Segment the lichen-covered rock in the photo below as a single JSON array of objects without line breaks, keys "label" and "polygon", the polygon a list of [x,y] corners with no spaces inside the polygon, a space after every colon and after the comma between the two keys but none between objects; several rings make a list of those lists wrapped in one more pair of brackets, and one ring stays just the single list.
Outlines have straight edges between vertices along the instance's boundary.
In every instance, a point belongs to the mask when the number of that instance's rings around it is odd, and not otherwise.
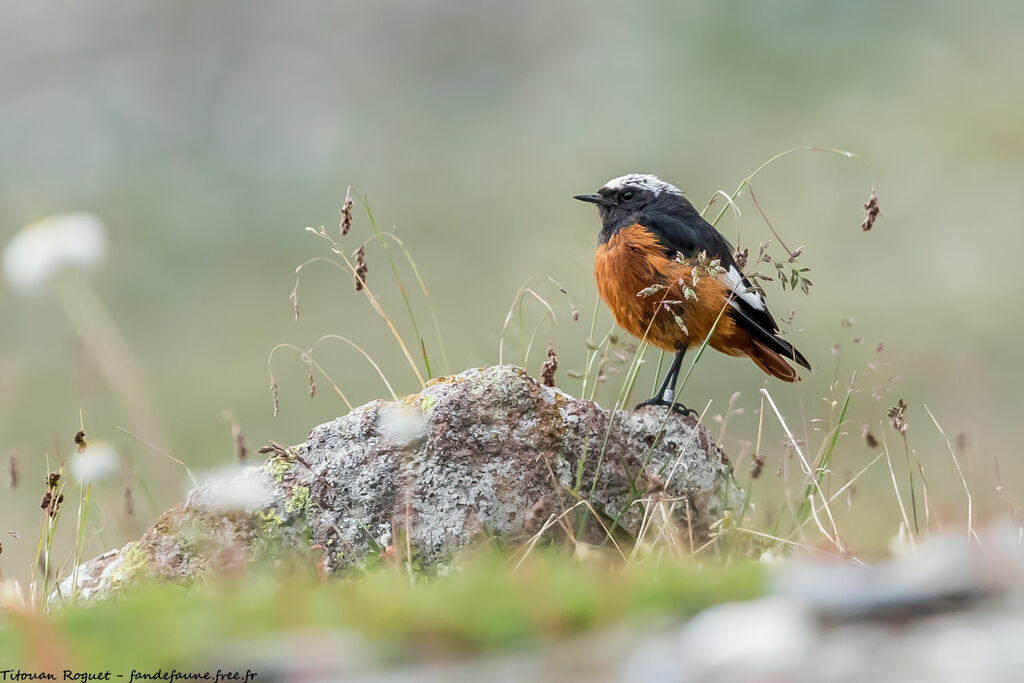
[{"label": "lichen-covered rock", "polygon": [[[723,454],[696,420],[653,408],[611,414],[593,403],[542,385],[515,366],[494,366],[434,380],[421,392],[396,402],[374,401],[313,429],[305,444],[275,453],[262,468],[250,468],[238,481],[200,486],[184,502],[163,515],[141,540],[105,560],[102,570],[88,563],[79,570],[80,593],[100,594],[132,573],[177,580],[211,568],[232,569],[261,549],[302,545],[322,553],[325,572],[348,568],[389,546],[410,547],[415,562],[424,567],[435,565],[480,536],[511,543],[540,533],[561,534],[560,518],[572,522],[577,539],[598,543],[610,533],[635,539],[651,501],[665,505],[683,533],[697,540],[705,538],[710,524],[743,500],[732,480]],[[267,489],[258,502],[238,493]],[[581,514],[590,506],[599,515],[564,514],[575,505]],[[60,591],[67,596],[70,585],[66,580]],[[126,567],[126,553],[136,560]]]}]

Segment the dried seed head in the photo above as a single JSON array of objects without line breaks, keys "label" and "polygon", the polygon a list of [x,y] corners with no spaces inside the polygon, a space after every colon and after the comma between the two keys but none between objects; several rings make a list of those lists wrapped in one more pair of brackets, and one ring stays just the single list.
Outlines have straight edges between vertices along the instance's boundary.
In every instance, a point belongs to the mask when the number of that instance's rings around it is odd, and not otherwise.
[{"label": "dried seed head", "polygon": [[63,494],[59,493],[51,502],[48,513],[51,518],[56,517],[63,502],[65,498]]},{"label": "dried seed head", "polygon": [[350,185],[347,189],[345,198],[342,209],[340,211],[340,223],[339,227],[341,235],[344,237],[350,230],[352,223],[352,217],[353,201],[351,197],[351,188]]},{"label": "dried seed head", "polygon": [[888,415],[891,427],[896,431],[902,434],[906,432],[907,426],[904,415],[907,408],[906,402],[900,397],[896,404],[888,409]]},{"label": "dried seed head", "polygon": [[356,266],[354,282],[355,291],[359,292],[364,288],[367,271],[367,265],[365,261],[365,256],[364,249],[361,245],[355,253],[356,262]]},{"label": "dried seed head", "polygon": [[293,303],[294,319],[296,323],[299,318],[299,305],[297,299],[297,290],[298,284],[297,281],[295,287],[289,296],[289,300]]},{"label": "dried seed head", "polygon": [[957,450],[962,452],[968,450],[970,443],[969,435],[965,432],[960,432],[955,438],[955,443]]},{"label": "dried seed head", "polygon": [[648,475],[646,478],[646,488],[645,495],[649,497],[657,496],[665,492],[665,482],[661,479],[652,475]]},{"label": "dried seed head", "polygon": [[236,450],[236,457],[240,463],[244,463],[247,461],[248,451],[244,434],[239,425],[234,434]]},{"label": "dried seed head", "polygon": [[742,271],[746,266],[749,255],[749,249],[743,248],[745,249],[737,249],[734,253],[733,257],[736,264],[738,268]]},{"label": "dried seed head", "polygon": [[866,446],[870,449],[876,449],[879,444],[877,439],[871,431],[867,424],[862,426],[862,437]]},{"label": "dried seed head", "polygon": [[763,471],[765,460],[765,456],[753,456],[753,461],[751,469],[751,475],[752,479],[756,479],[760,477]]},{"label": "dried seed head", "polygon": [[61,470],[57,472],[49,473],[46,479],[44,494],[40,506],[51,518],[55,517],[64,498],[63,494],[58,491],[61,477]]},{"label": "dried seed head", "polygon": [[279,410],[279,399],[278,386],[276,382],[272,381],[270,386],[270,390],[272,395],[273,409],[273,413],[274,417],[278,416]]},{"label": "dried seed head", "polygon": [[556,503],[557,501],[554,493],[547,493],[537,500],[530,509],[524,524],[525,529],[533,533],[542,526],[547,519],[553,515],[557,508]]},{"label": "dried seed head", "polygon": [[541,370],[541,375],[540,380],[543,385],[550,387],[555,387],[555,374],[558,367],[558,363],[557,356],[553,348],[550,344],[547,355],[547,359],[543,364]]},{"label": "dried seed head", "polygon": [[864,205],[865,213],[865,217],[861,224],[862,231],[870,231],[874,225],[877,218],[881,212],[878,201],[877,195],[873,187],[868,200]]},{"label": "dried seed head", "polygon": [[316,393],[316,384],[312,366],[311,364],[308,368],[308,378],[309,394],[310,398],[314,398]]},{"label": "dried seed head", "polygon": [[84,430],[79,430],[74,437],[74,442],[79,452],[84,451],[87,447],[87,443],[85,437],[86,435]]},{"label": "dried seed head", "polygon": [[293,455],[287,448],[276,442],[272,441],[269,444],[257,450],[258,454],[273,454],[276,456],[280,456],[288,458],[291,458]]},{"label": "dried seed head", "polygon": [[126,487],[124,493],[124,508],[126,516],[130,517],[134,517],[134,504],[132,490],[128,487]]},{"label": "dried seed head", "polygon": [[17,459],[12,454],[9,459],[8,476],[8,484],[10,489],[16,489],[20,479]]}]

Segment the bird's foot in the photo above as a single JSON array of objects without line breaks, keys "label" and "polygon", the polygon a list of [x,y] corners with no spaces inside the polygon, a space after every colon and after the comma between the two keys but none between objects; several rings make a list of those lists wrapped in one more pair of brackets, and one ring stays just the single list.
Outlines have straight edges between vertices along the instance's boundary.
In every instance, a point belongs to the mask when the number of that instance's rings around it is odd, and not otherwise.
[{"label": "bird's foot", "polygon": [[698,413],[694,410],[688,408],[682,404],[677,402],[671,402],[662,398],[655,397],[644,401],[635,406],[634,410],[649,406],[662,406],[669,407],[674,413],[685,416],[689,415],[694,417],[698,417]]}]

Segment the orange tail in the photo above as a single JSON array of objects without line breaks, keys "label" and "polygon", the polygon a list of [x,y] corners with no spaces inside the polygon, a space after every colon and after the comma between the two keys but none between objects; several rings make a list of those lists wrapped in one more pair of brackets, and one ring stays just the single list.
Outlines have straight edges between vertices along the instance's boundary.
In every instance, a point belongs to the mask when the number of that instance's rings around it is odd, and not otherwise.
[{"label": "orange tail", "polygon": [[749,357],[765,372],[783,381],[792,383],[800,380],[796,370],[785,361],[782,356],[757,340],[752,340],[752,349],[750,349]]}]

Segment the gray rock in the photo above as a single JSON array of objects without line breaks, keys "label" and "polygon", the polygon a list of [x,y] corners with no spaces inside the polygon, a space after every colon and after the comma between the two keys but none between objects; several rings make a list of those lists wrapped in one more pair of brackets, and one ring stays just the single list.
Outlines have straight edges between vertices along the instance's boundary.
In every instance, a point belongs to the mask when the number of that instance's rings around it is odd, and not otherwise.
[{"label": "gray rock", "polygon": [[[617,536],[634,537],[640,532],[646,506],[661,503],[695,543],[705,539],[710,525],[730,509],[742,506],[742,493],[732,481],[724,455],[693,418],[669,414],[662,407],[615,413],[542,385],[515,366],[495,366],[432,380],[423,391],[395,402],[374,401],[313,429],[305,444],[273,454],[262,468],[252,468],[234,478],[203,484],[163,517],[138,541],[83,565],[79,572],[79,595],[100,596],[139,575],[178,580],[212,569],[234,570],[259,552],[279,553],[298,546],[322,553],[324,571],[329,573],[361,564],[372,553],[388,552],[388,546],[409,547],[419,567],[436,567],[479,536],[503,543],[521,542],[537,534],[555,535],[563,528],[554,522],[585,498],[597,513],[576,538],[593,544],[605,540],[607,527]],[[61,595],[70,595],[70,578],[59,587]]]}]

